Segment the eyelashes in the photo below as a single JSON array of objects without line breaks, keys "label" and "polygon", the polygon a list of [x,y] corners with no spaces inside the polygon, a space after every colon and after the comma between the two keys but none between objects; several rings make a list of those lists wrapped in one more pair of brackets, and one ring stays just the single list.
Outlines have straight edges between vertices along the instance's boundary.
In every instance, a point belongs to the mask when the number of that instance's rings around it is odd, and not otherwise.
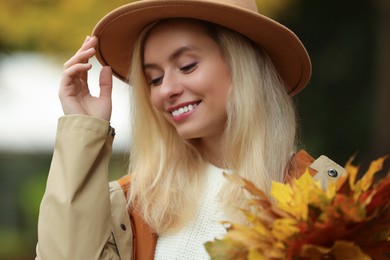
[{"label": "eyelashes", "polygon": [[197,62],[193,62],[195,63],[192,63],[188,65],[181,67],[180,70],[181,71],[184,73],[187,73],[185,74],[192,72],[197,66]]},{"label": "eyelashes", "polygon": [[[185,74],[188,74],[192,72],[197,68],[198,64],[198,62],[195,62],[190,64],[180,67],[179,69],[180,71],[181,72]],[[164,76],[163,75],[158,77],[157,77],[150,80],[149,85],[152,86],[157,86],[161,84]]]},{"label": "eyelashes", "polygon": [[151,80],[149,84],[151,86],[157,86],[161,84],[162,82],[163,77],[162,76]]}]

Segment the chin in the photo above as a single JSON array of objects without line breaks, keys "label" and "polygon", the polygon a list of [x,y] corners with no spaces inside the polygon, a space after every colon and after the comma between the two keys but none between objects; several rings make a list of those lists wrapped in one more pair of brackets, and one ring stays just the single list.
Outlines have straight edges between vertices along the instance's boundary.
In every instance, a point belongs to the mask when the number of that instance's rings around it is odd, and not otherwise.
[{"label": "chin", "polygon": [[178,135],[182,138],[187,140],[196,139],[201,137],[202,136],[198,134],[200,133],[195,133],[193,130],[187,131],[182,130],[178,129],[176,129]]},{"label": "chin", "polygon": [[199,138],[198,136],[188,133],[180,133],[178,132],[179,137],[180,137],[187,140],[195,139]]}]

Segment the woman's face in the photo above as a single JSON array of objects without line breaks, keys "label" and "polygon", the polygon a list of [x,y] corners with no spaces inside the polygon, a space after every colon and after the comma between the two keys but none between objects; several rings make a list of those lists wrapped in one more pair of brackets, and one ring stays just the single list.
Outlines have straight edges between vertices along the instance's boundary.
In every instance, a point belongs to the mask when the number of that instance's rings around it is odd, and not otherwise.
[{"label": "woman's face", "polygon": [[163,23],[152,29],[145,42],[144,49],[144,73],[150,88],[150,97],[152,105],[162,113],[165,117],[176,129],[180,136],[187,139],[220,137],[224,130],[227,116],[226,111],[227,99],[231,81],[230,71],[217,43],[208,36],[202,26],[196,23],[175,21]]}]

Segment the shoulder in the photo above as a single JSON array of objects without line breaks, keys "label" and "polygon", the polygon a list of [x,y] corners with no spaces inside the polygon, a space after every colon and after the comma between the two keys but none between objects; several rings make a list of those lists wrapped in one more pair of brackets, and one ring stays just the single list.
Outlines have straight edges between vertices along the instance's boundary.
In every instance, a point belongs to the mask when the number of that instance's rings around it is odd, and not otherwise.
[{"label": "shoulder", "polygon": [[128,175],[126,175],[122,177],[121,178],[114,181],[111,181],[109,184],[110,193],[122,192],[125,196],[127,199],[127,195],[130,185],[130,176]]},{"label": "shoulder", "polygon": [[130,185],[130,178],[129,176],[125,176],[121,178],[120,179],[109,182],[109,188],[111,207],[111,211],[116,213],[125,211],[127,216],[127,196]]},{"label": "shoulder", "polygon": [[109,188],[111,207],[112,211],[126,211],[127,205],[127,193],[130,182],[129,178],[126,177],[128,176],[126,176],[114,181],[109,182]]}]

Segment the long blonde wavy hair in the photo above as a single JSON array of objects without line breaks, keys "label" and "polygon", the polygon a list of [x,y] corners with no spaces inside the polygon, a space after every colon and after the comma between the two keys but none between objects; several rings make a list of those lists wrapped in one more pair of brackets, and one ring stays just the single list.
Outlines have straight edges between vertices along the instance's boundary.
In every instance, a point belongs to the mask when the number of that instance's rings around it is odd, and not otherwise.
[{"label": "long blonde wavy hair", "polygon": [[[173,19],[179,21],[186,21],[200,24],[208,35],[216,41],[230,69],[232,80],[228,99],[226,128],[223,135],[224,145],[223,154],[224,168],[249,180],[265,191],[269,191],[272,180],[283,181],[285,170],[291,155],[295,152],[296,118],[295,110],[291,97],[287,94],[283,83],[266,53],[247,38],[229,29],[213,24],[201,21],[188,19]],[[132,106],[132,143],[130,157],[131,189],[129,195],[129,206],[136,210],[156,233],[161,233],[175,230],[184,225],[196,214],[199,194],[202,187],[204,170],[207,163],[193,145],[191,140],[185,140],[180,137],[173,126],[150,104],[150,90],[145,78],[143,68],[143,45],[148,34],[160,21],[144,29],[137,40],[132,57],[131,84],[134,88],[131,102]],[[240,219],[238,208],[244,207],[245,193],[236,185],[227,182],[220,192],[220,196],[227,214],[233,219]]]}]

